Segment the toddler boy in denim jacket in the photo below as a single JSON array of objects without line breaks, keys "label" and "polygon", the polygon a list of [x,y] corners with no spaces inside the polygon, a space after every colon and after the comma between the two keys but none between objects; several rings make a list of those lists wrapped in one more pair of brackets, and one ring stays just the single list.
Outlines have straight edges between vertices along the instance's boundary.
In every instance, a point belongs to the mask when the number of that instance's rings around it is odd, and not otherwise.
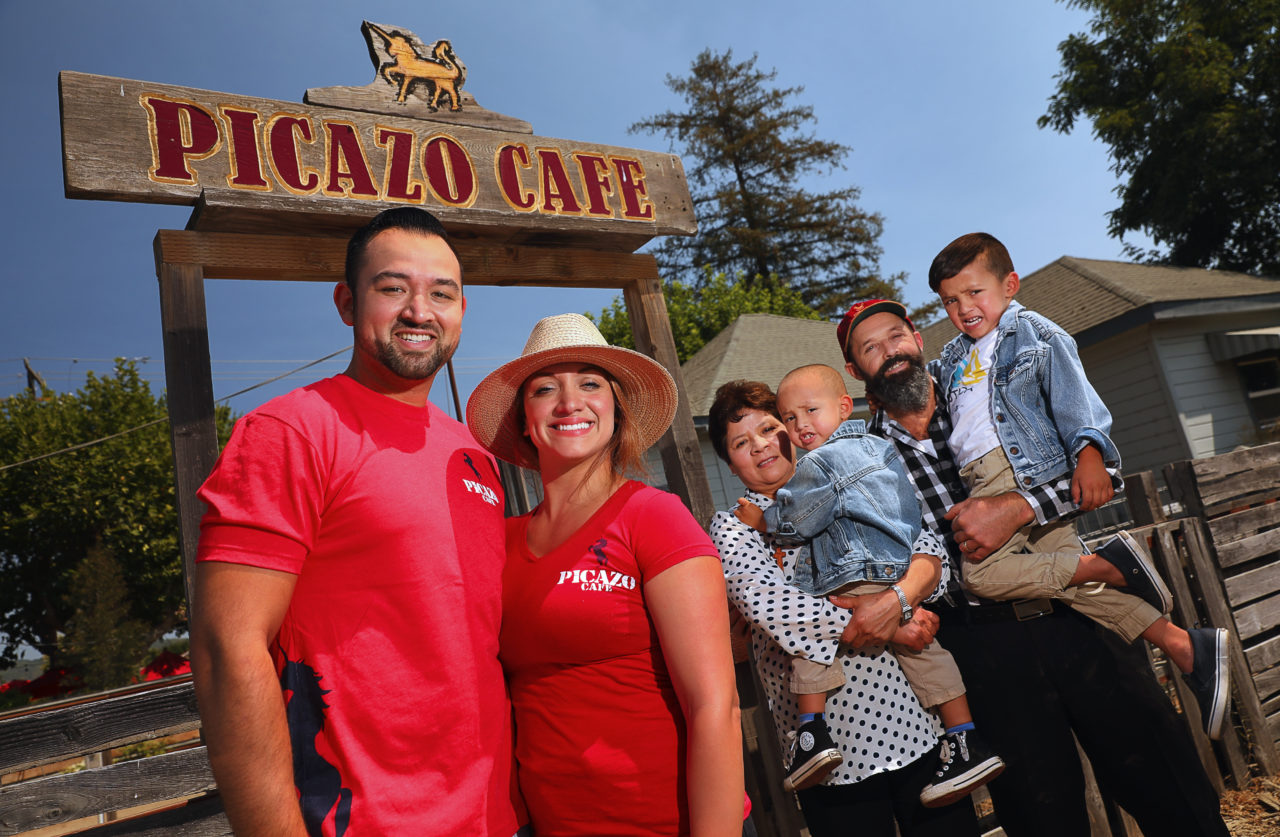
[{"label": "toddler boy in denim jacket", "polygon": [[[808,451],[770,508],[764,511],[742,498],[735,513],[740,520],[786,544],[807,543],[790,584],[811,595],[861,595],[893,589],[903,610],[903,624],[911,618],[912,608],[898,583],[906,573],[921,532],[921,514],[914,490],[894,447],[886,440],[866,434],[863,421],[849,420],[854,405],[838,372],[827,365],[811,365],[791,371],[778,386],[777,407],[792,444]],[[921,803],[931,808],[952,803],[994,778],[1003,768],[1003,762],[985,748],[974,732],[962,678],[952,656],[935,642],[920,652],[894,651],[904,674],[924,707],[936,707],[947,731],[935,779],[921,791]],[[838,662],[828,665],[798,657],[792,657],[791,691],[796,694],[801,723],[784,786],[789,790],[815,785],[843,760],[826,727],[824,716],[826,692],[844,686],[844,671]]]},{"label": "toddler boy in denim jacket", "polygon": [[[961,333],[942,349],[939,380],[944,389],[953,427],[948,443],[970,497],[986,497],[1043,486],[1070,478],[1070,498],[1081,511],[1094,509],[1111,500],[1115,488],[1106,466],[1119,470],[1119,454],[1110,438],[1111,415],[1086,377],[1073,340],[1058,325],[1012,301],[1021,284],[1005,246],[987,233],[972,233],[956,239],[939,253],[929,269],[930,287],[937,292],[952,323]],[[1070,518],[1075,513],[1044,525],[1028,524],[986,559],[964,561],[963,584],[973,594],[999,600],[1057,598],[1132,643],[1139,635],[1163,650],[1187,677],[1198,700],[1206,733],[1218,739],[1230,695],[1226,630],[1210,628],[1182,629],[1165,618],[1172,608],[1172,596],[1140,543],[1125,531],[1086,555]]]}]

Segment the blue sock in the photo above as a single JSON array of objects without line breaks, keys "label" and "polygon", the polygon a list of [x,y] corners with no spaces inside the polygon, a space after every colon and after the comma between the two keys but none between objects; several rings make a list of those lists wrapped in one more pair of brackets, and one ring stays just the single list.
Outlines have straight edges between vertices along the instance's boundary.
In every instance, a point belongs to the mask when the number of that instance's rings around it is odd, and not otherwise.
[{"label": "blue sock", "polygon": [[801,713],[799,716],[799,721],[801,725],[816,720],[825,722],[824,713],[818,712],[820,713]]},{"label": "blue sock", "polygon": [[967,731],[975,729],[975,724],[972,722],[969,722],[961,724],[946,729],[945,734],[951,734],[962,731]]}]

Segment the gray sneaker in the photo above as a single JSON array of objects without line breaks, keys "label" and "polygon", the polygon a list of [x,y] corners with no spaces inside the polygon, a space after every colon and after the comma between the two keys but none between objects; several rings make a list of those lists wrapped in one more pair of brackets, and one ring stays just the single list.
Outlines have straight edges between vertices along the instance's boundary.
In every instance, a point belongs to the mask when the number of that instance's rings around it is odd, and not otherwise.
[{"label": "gray sneaker", "polygon": [[1096,554],[1115,566],[1125,579],[1127,585],[1119,589],[1141,598],[1162,614],[1169,614],[1173,607],[1173,596],[1149,557],[1145,548],[1127,532],[1122,531],[1097,549]]}]

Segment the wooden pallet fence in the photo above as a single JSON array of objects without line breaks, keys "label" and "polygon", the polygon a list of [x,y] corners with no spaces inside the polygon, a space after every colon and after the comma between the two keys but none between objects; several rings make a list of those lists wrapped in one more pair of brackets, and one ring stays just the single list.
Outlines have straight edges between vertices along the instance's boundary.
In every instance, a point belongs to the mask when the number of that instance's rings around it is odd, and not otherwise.
[{"label": "wooden pallet fence", "polygon": [[[203,746],[112,764],[103,764],[99,754],[116,748],[195,730],[200,727],[190,675],[112,691],[87,699],[71,700],[31,713],[14,712],[0,717],[0,775],[14,774],[84,758],[88,766],[75,772],[60,772],[0,786],[0,837],[66,824],[67,831],[96,836],[181,833],[203,837],[230,835],[230,828],[214,791],[214,781]],[[142,818],[102,824],[75,822],[86,817],[145,814]]]},{"label": "wooden pallet fence", "polygon": [[1234,707],[1240,723],[1231,734],[1226,734],[1218,749],[1226,757],[1237,784],[1248,781],[1247,753],[1260,771],[1269,775],[1280,771],[1277,745],[1280,741],[1280,502],[1280,442],[1201,459],[1177,462],[1165,467],[1165,477],[1175,499],[1182,503],[1188,514],[1177,531],[1197,605],[1196,623],[1226,627],[1230,633]]}]

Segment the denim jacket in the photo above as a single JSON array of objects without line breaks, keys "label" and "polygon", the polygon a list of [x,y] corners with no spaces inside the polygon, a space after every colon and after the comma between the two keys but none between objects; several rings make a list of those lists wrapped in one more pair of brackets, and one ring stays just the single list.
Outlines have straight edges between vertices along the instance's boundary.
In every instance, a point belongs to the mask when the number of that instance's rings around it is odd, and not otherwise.
[{"label": "denim jacket", "polygon": [[[1109,436],[1112,417],[1084,373],[1074,340],[1053,322],[1012,300],[999,321],[992,369],[991,410],[996,433],[1012,467],[1018,484],[1024,489],[1045,484],[1074,470],[1078,453],[1091,442],[1097,445],[1107,468],[1120,468],[1119,452]],[[942,348],[940,381],[947,387],[976,341],[961,333]]]},{"label": "denim jacket", "polygon": [[777,493],[775,503],[765,510],[766,527],[782,543],[796,543],[810,538],[812,546],[798,557],[792,585],[811,595],[824,595],[849,583],[867,581],[889,584],[900,580],[907,570],[921,526],[921,513],[913,486],[892,443],[867,433],[863,420],[844,421],[824,444],[800,459],[794,475]]}]

